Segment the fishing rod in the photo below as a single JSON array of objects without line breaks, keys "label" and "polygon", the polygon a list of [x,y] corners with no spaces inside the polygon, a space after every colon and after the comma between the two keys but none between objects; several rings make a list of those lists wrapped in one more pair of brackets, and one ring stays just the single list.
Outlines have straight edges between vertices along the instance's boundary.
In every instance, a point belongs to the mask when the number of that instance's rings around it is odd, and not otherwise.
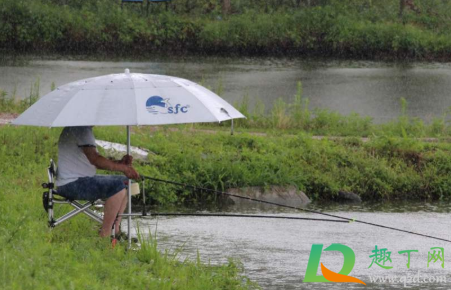
[{"label": "fishing rod", "polygon": [[[146,199],[144,182],[145,178],[142,178],[143,185],[142,194],[143,201],[142,206],[142,213],[122,214],[120,216],[140,217],[167,216],[199,216],[206,217],[204,216],[215,217],[228,217],[251,218],[255,218],[278,219],[303,220],[315,221],[330,222],[344,223],[348,223],[349,222],[344,220],[328,219],[311,218],[303,217],[279,216],[267,215],[259,215],[237,214],[223,214],[201,213],[162,213],[154,212],[148,215],[146,208]],[[150,177],[146,178],[150,180]]]},{"label": "fishing rod", "polygon": [[[451,243],[451,240],[446,239],[428,235],[402,229],[364,221],[326,213],[320,211],[302,208],[279,203],[262,200],[245,196],[239,195],[217,190],[195,186],[178,182],[171,181],[147,176],[141,175],[141,178],[154,181],[159,182],[190,188],[194,190],[209,192],[214,193],[218,195],[224,195],[238,198],[260,203],[272,205],[286,208],[300,210],[306,212],[322,215],[339,219],[346,221],[349,223],[354,222],[358,223],[377,227],[410,234],[424,237],[447,242]],[[329,221],[337,221],[335,220],[326,220]]]},{"label": "fishing rod", "polygon": [[[282,216],[260,215],[236,214],[223,214],[201,213],[152,213],[151,215],[143,215],[145,216],[153,217],[154,216],[183,216],[202,217],[206,216],[211,217],[224,217],[247,218],[255,218],[278,219],[302,220],[316,221],[330,222],[345,223],[350,223],[344,220],[324,219],[312,218],[300,217]],[[142,217],[143,213],[134,213],[129,216]]]}]

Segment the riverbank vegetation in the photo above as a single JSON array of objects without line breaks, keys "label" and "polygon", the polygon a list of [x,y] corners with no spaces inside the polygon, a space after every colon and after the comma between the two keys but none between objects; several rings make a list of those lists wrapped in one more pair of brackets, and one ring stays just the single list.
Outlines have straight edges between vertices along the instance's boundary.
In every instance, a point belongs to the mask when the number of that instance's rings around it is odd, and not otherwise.
[{"label": "riverbank vegetation", "polygon": [[[326,108],[309,108],[309,99],[303,97],[302,83],[298,82],[296,94],[291,102],[286,102],[280,98],[276,99],[270,110],[266,110],[264,104],[258,100],[254,106],[249,106],[249,99],[245,96],[241,101],[234,104],[239,111],[246,116],[246,119],[235,120],[234,126],[248,132],[264,132],[271,131],[288,134],[296,134],[300,131],[319,136],[368,137],[372,136],[425,138],[429,137],[440,138],[447,138],[451,136],[451,108],[445,108],[441,115],[433,118],[430,122],[425,122],[419,118],[413,118],[407,114],[408,103],[405,98],[400,98],[400,112],[397,118],[385,123],[374,123],[371,117],[367,117],[354,113],[345,116]],[[224,122],[220,124],[197,125],[201,128],[208,128],[230,130],[232,122]]]},{"label": "riverbank vegetation", "polygon": [[126,252],[125,245],[120,243],[112,250],[109,239],[100,239],[97,234],[99,225],[85,217],[79,216],[50,231],[46,224],[47,217],[42,205],[42,192],[41,183],[47,179],[45,170],[50,157],[56,157],[56,143],[59,130],[25,127],[0,126],[0,185],[2,189],[0,196],[0,289],[12,289],[184,289],[253,289],[257,287],[242,275],[240,264],[232,261],[221,266],[214,266],[200,262],[180,259],[178,250],[158,252],[155,239],[151,238],[142,240],[142,248]]},{"label": "riverbank vegetation", "polygon": [[[440,200],[449,198],[451,180],[449,176],[451,160],[451,143],[424,143],[411,138],[387,137],[374,137],[365,142],[358,138],[351,137],[335,140],[315,140],[309,135],[301,132],[296,135],[274,134],[259,136],[243,133],[238,133],[232,136],[228,133],[202,133],[188,126],[178,131],[168,128],[155,131],[144,127],[136,130],[132,138],[133,144],[150,150],[149,161],[140,165],[139,169],[144,175],[180,182],[197,186],[221,190],[251,186],[294,185],[306,193],[312,200],[334,201],[339,191],[355,192],[365,201],[402,200]],[[148,191],[152,193],[151,198],[160,203],[171,203],[192,200],[202,201],[216,199],[211,194],[193,191],[165,184],[154,184]],[[97,128],[99,138],[123,143],[125,139],[124,128],[109,131]]]},{"label": "riverbank vegetation", "polygon": [[[238,187],[280,185],[294,185],[305,192],[313,200],[333,200],[339,191],[348,191],[356,193],[365,201],[405,199],[410,200],[438,200],[450,198],[451,179],[449,175],[451,168],[451,144],[443,142],[427,143],[406,137],[374,136],[364,143],[360,138],[350,137],[333,140],[326,139],[316,140],[306,133],[300,132],[296,135],[272,134],[265,136],[257,136],[245,133],[238,133],[233,136],[226,132],[206,133],[195,130],[189,125],[174,131],[174,127],[161,127],[157,130],[147,127],[135,128],[132,137],[132,144],[152,151],[147,162],[138,163],[137,168],[144,175],[215,189],[225,190]],[[35,176],[36,180],[32,183],[23,182],[23,187],[34,188],[44,179],[44,170],[50,157],[56,157],[56,143],[60,129],[42,129],[5,126],[0,129],[0,137],[4,164],[11,164],[6,160],[26,159],[1,169],[5,180],[12,176],[19,178],[16,171],[21,172],[21,176]],[[165,204],[196,200],[200,201],[215,200],[214,196],[163,184],[153,184],[151,189],[147,190],[154,203]],[[125,142],[125,130],[121,127],[96,127],[95,132],[98,139],[121,143]],[[34,175],[36,171],[43,174]]]},{"label": "riverbank vegetation", "polygon": [[0,0],[0,48],[6,51],[22,52],[35,50],[68,53],[107,53],[145,56],[157,53],[170,54],[228,54],[232,53],[252,55],[313,55],[361,58],[380,58],[449,59],[451,50],[451,0],[382,0],[378,1],[364,0],[341,1],[335,0],[239,0],[226,1],[231,5],[224,11],[223,0],[173,0],[168,6],[152,4],[150,14],[146,14],[146,6],[128,4],[121,7],[119,0],[80,1],[76,0],[42,0],[32,1]]},{"label": "riverbank vegetation", "polygon": [[[278,98],[268,110],[259,99],[251,107],[249,98],[245,96],[240,101],[233,104],[241,113],[245,115],[247,119],[238,119],[234,121],[234,128],[247,133],[265,134],[270,133],[296,135],[300,132],[318,136],[347,137],[392,137],[415,138],[435,138],[446,140],[451,139],[451,108],[444,108],[442,115],[435,117],[429,123],[417,118],[413,118],[407,114],[408,103],[404,98],[400,98],[400,110],[398,118],[386,123],[376,123],[370,118],[354,113],[345,116],[328,109],[318,108],[310,109],[309,100],[303,97],[302,83],[298,81],[297,92],[290,103]],[[0,90],[0,113],[8,113],[17,114],[22,112],[39,99],[39,79],[30,87],[30,92],[27,97],[17,96],[14,92],[10,93]],[[211,123],[205,124],[196,124],[190,125],[193,129],[221,131],[230,131],[231,121],[215,124]],[[212,90],[221,95],[223,87],[219,86]]]}]

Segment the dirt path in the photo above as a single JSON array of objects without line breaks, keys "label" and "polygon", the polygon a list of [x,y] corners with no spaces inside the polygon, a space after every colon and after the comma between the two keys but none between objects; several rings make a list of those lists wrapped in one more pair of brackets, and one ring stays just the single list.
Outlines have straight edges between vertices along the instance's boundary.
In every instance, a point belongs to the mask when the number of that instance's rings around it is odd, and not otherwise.
[{"label": "dirt path", "polygon": [[8,124],[14,119],[18,116],[18,114],[6,113],[0,113],[0,125],[3,125]]},{"label": "dirt path", "polygon": [[[443,142],[450,142],[451,144],[451,139],[427,138],[413,138],[419,141],[430,143]],[[342,140],[350,137],[334,136],[312,136],[312,139],[317,140],[327,139],[330,140]],[[219,131],[208,129],[193,129],[193,131],[198,132],[210,134],[213,134]],[[268,134],[267,133],[259,132],[245,132],[248,134],[255,136],[268,136]],[[361,142],[367,142],[371,139],[367,137],[360,137]],[[291,134],[287,134],[283,136],[295,137],[296,135]],[[180,129],[174,128],[169,129],[172,131],[177,131]],[[225,131],[220,131],[223,132],[227,132]]]}]

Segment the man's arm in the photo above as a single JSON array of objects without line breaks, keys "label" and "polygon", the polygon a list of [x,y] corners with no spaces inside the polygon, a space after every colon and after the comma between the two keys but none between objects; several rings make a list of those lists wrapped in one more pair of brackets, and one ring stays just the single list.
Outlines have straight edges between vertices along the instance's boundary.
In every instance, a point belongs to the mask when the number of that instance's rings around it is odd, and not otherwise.
[{"label": "man's arm", "polygon": [[124,173],[125,176],[132,179],[138,179],[139,175],[132,166],[127,164],[123,162],[116,162],[108,159],[102,156],[96,151],[95,147],[83,147],[82,149],[87,158],[88,158],[89,162],[97,168],[100,169],[112,171],[118,171]]}]

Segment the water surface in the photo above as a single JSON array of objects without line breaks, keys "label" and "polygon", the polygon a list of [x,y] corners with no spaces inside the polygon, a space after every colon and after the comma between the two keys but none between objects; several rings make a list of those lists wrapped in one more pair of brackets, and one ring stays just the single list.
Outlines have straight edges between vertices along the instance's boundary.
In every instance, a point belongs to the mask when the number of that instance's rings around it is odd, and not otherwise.
[{"label": "water surface", "polygon": [[[348,224],[306,221],[236,218],[206,217],[160,217],[157,219],[139,220],[140,228],[153,233],[157,230],[160,249],[173,249],[183,247],[181,258],[187,257],[195,259],[198,250],[203,261],[218,264],[226,263],[229,257],[243,262],[244,273],[264,289],[383,289],[404,288],[402,283],[389,284],[370,283],[369,275],[387,275],[403,277],[419,275],[421,277],[438,276],[447,278],[447,283],[407,283],[407,289],[451,289],[451,266],[447,261],[451,248],[451,244],[426,238],[355,223]],[[451,222],[450,218],[451,206],[447,203],[402,203],[400,204],[358,205],[314,205],[309,208],[344,216],[427,234],[451,240]],[[356,255],[356,262],[351,275],[364,281],[368,285],[352,284],[301,283],[304,277],[311,248],[313,243],[324,244],[324,249],[333,243],[341,243],[352,248]],[[290,210],[248,205],[214,209],[207,212],[226,212],[254,214],[283,215],[322,218],[318,215]],[[393,269],[386,270],[374,265],[370,269],[372,250],[377,246],[391,252],[391,257]],[[337,252],[323,252],[321,260],[330,270],[338,272],[342,266],[343,256]],[[438,262],[427,267],[428,255],[431,247],[445,247],[445,269],[441,268]],[[412,253],[410,270],[406,268],[407,256],[398,254],[398,251],[417,249],[419,253]]]},{"label": "water surface", "polygon": [[408,113],[412,116],[428,121],[444,113],[451,104],[451,63],[394,63],[362,61],[312,60],[275,59],[269,58],[258,59],[240,58],[200,58],[192,57],[187,59],[173,58],[137,61],[116,60],[112,61],[54,60],[29,59],[14,61],[0,61],[0,88],[9,92],[15,91],[17,96],[26,98],[32,85],[39,78],[41,95],[49,92],[53,82],[56,87],[75,80],[107,74],[123,72],[125,68],[130,68],[131,72],[172,75],[193,80],[220,92],[221,96],[231,103],[241,100],[246,94],[249,98],[252,106],[259,99],[269,111],[276,98],[281,98],[290,103],[297,90],[297,82],[301,81],[303,85],[303,96],[310,100],[310,108],[327,108],[345,114],[356,112],[362,115],[373,117],[377,123],[395,119],[401,111],[400,98],[405,97],[408,102]]}]

